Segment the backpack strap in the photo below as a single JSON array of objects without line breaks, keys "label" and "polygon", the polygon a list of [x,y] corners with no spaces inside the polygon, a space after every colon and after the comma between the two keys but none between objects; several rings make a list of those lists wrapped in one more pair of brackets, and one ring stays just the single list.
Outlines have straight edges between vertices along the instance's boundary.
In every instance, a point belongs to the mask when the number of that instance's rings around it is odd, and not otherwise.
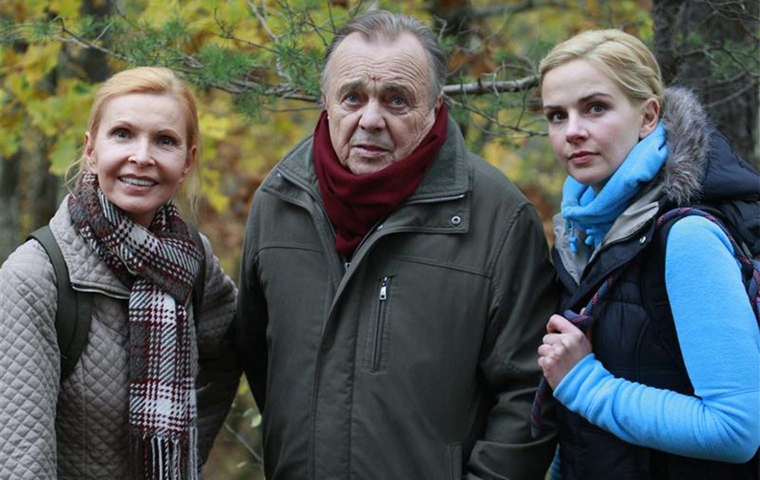
[{"label": "backpack strap", "polygon": [[92,297],[91,293],[74,290],[70,282],[68,269],[58,244],[51,232],[50,227],[47,225],[29,234],[27,238],[36,240],[45,250],[55,271],[57,287],[57,300],[55,324],[58,343],[61,354],[61,373],[60,377],[61,383],[70,376],[86,344],[91,323]]},{"label": "backpack strap", "polygon": [[194,322],[196,329],[196,335],[200,320],[205,286],[206,266],[206,254],[203,241],[202,240],[199,232],[194,226],[187,224],[188,230],[200,251],[201,251],[201,260],[193,291],[193,298],[192,300],[194,316]]},{"label": "backpack strap", "polygon": [[664,234],[664,239],[666,239],[670,228],[678,219],[688,216],[700,216],[710,221],[718,226],[727,237],[734,250],[734,255],[740,265],[744,280],[746,291],[758,324],[760,327],[760,261],[754,259],[748,256],[742,248],[736,241],[734,237],[725,224],[715,215],[697,208],[688,207],[674,209],[667,212],[657,219],[658,228],[662,229]]}]

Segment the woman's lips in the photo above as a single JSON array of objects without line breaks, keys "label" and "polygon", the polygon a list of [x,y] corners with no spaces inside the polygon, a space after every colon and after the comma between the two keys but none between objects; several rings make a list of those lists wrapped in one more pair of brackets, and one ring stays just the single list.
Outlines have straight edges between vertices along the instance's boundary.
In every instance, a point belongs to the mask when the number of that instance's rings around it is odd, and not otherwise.
[{"label": "woman's lips", "polygon": [[577,165],[582,165],[590,162],[595,155],[593,152],[587,152],[583,151],[585,152],[580,152],[572,154],[569,158],[569,161]]}]

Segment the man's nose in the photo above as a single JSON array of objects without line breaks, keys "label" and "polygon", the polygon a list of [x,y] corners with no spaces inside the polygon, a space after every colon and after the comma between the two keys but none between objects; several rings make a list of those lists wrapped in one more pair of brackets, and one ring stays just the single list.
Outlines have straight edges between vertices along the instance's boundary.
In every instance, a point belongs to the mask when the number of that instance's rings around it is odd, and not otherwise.
[{"label": "man's nose", "polygon": [[385,125],[382,108],[378,101],[374,100],[370,100],[366,105],[362,114],[359,124],[362,129],[370,131],[375,131],[383,129]]}]

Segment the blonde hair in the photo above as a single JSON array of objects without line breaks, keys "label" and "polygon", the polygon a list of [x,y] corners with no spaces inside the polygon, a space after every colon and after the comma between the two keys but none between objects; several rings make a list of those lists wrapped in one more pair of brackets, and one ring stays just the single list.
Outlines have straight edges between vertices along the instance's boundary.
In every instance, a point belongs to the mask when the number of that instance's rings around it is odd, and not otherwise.
[{"label": "blonde hair", "polygon": [[586,31],[574,36],[554,47],[539,64],[539,82],[538,95],[540,96],[544,77],[551,70],[574,60],[584,60],[590,63],[604,73],[617,84],[633,104],[639,103],[654,97],[662,105],[664,88],[661,78],[661,71],[653,54],[638,38],[616,29]]},{"label": "blonde hair", "polygon": [[[107,80],[97,91],[92,104],[88,121],[88,127],[93,143],[97,137],[105,105],[111,100],[120,96],[136,93],[146,93],[171,96],[179,102],[187,125],[187,143],[188,155],[191,148],[196,147],[195,162],[185,180],[180,186],[180,197],[188,202],[193,211],[200,186],[200,159],[201,141],[196,103],[192,94],[180,79],[170,69],[162,67],[138,67],[117,73]],[[88,170],[85,150],[80,158],[70,165],[66,173],[66,183],[69,185],[75,182],[77,178]],[[76,170],[76,174],[70,179],[69,174],[72,170]]]}]

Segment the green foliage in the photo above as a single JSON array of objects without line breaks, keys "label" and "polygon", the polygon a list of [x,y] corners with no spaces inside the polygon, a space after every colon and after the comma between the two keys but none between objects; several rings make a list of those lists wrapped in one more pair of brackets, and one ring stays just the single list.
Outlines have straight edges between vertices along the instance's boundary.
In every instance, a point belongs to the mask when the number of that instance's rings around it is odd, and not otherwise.
[{"label": "green foliage", "polygon": [[52,40],[56,32],[56,29],[52,22],[41,22],[34,22],[30,31],[30,41],[33,43],[44,44]]},{"label": "green foliage", "polygon": [[225,48],[219,45],[213,44],[203,45],[197,57],[203,66],[199,70],[197,77],[194,77],[199,85],[206,87],[216,84],[228,84],[234,80],[245,76],[255,65],[255,61],[243,52],[237,50]]},{"label": "green foliage", "polygon": [[262,106],[266,99],[265,93],[261,87],[254,87],[234,97],[234,105],[236,110],[240,113],[244,115],[246,119],[252,122],[262,120]]}]

